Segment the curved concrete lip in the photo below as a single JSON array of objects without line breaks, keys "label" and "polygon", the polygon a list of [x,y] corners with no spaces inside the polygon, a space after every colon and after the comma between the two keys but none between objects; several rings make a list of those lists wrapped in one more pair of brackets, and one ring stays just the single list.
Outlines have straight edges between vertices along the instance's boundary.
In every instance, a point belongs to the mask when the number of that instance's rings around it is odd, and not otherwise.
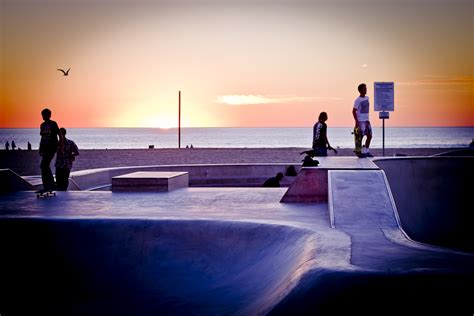
[{"label": "curved concrete lip", "polygon": [[[86,267],[93,272],[100,265],[106,276],[99,289],[107,289],[107,281],[117,286],[117,295],[103,296],[103,291],[92,292],[93,300],[86,300],[79,308],[105,308],[117,301],[126,300],[114,278],[126,273],[132,273],[132,288],[149,287],[159,293],[161,285],[153,282],[155,276],[142,271],[154,271],[154,264],[167,269],[162,284],[176,284],[178,278],[182,284],[159,307],[171,306],[170,314],[180,306],[185,306],[185,311],[206,314],[222,311],[226,314],[264,314],[270,311],[292,311],[298,306],[303,308],[314,301],[301,294],[313,288],[319,293],[339,293],[339,286],[352,283],[354,277],[365,283],[378,277],[415,275],[428,273],[430,284],[443,285],[439,278],[456,276],[472,287],[474,255],[417,244],[406,239],[396,225],[353,227],[349,224],[331,229],[327,203],[279,204],[287,188],[185,188],[165,193],[61,192],[54,198],[38,200],[32,192],[18,192],[0,196],[0,247],[7,260],[1,262],[3,274],[12,285],[12,293],[20,295],[22,290],[14,285],[22,271],[32,271],[30,254],[40,255],[37,250],[43,245],[57,247],[48,252],[53,268],[57,253],[70,255],[73,262],[85,258],[78,270]],[[221,297],[227,304],[204,297],[201,301],[186,301],[186,296],[199,295],[200,290]],[[133,294],[135,308],[140,312],[140,306],[157,306],[150,297]],[[33,287],[34,291],[25,296],[34,299],[42,289]],[[46,281],[32,272],[26,275],[39,281]],[[69,308],[78,306],[63,295]],[[95,271],[89,285],[102,275]],[[215,285],[229,284],[224,293],[218,292],[224,288]],[[394,290],[383,294],[390,296],[399,294]],[[67,247],[80,249],[84,248],[77,254]],[[211,271],[210,279],[206,282],[206,271]],[[226,265],[230,271],[238,271],[242,273],[226,273]],[[166,243],[157,246],[161,236]],[[140,258],[140,262],[133,263],[132,257]],[[91,248],[95,256],[84,251]],[[409,286],[419,284],[416,278]],[[86,295],[79,288],[79,297]],[[122,268],[113,271],[115,264]],[[152,258],[163,258],[157,262]],[[327,284],[320,280],[331,280]],[[192,265],[192,271],[185,270]],[[87,236],[84,241],[79,236]]]},{"label": "curved concrete lip", "polygon": [[[0,198],[0,234],[1,240],[16,240],[17,244],[0,242],[4,255],[22,248],[21,255],[6,256],[11,259],[3,262],[4,271],[30,270],[25,264],[31,265],[39,259],[30,256],[40,252],[51,253],[50,246],[65,259],[69,268],[80,274],[87,288],[99,287],[89,293],[99,305],[88,301],[76,303],[77,310],[118,309],[138,308],[140,314],[154,314],[149,311],[165,310],[170,314],[196,313],[211,314],[266,314],[297,285],[303,275],[317,266],[350,267],[350,240],[347,235],[329,228],[327,220],[327,205],[302,205],[290,207],[277,203],[285,188],[188,188],[166,193],[58,192],[58,197],[39,201],[31,192],[17,192],[6,199]],[[116,280],[125,280],[146,295],[136,296]],[[42,256],[47,275],[49,263],[61,271],[66,269],[47,256]],[[85,294],[74,288],[70,291],[81,297]],[[24,278],[42,279],[27,272]],[[118,304],[125,296],[128,300],[126,306]],[[18,274],[13,280],[6,278],[12,284],[18,281]],[[56,242],[44,242],[45,235]],[[102,295],[108,292],[113,302]],[[59,279],[70,279],[71,275],[67,274]],[[146,310],[140,310],[138,306],[146,306]],[[40,291],[34,297],[47,299],[39,295]],[[89,271],[86,275],[79,271]]]},{"label": "curved concrete lip", "polygon": [[[55,275],[49,281],[57,286],[60,279],[80,279],[80,282],[69,282],[58,287],[41,285],[49,289],[46,297],[39,291],[35,299],[59,295],[64,291],[75,294],[69,300],[77,304],[76,312],[93,313],[99,309],[106,309],[110,314],[122,313],[126,310],[142,314],[233,314],[252,315],[266,313],[290,291],[305,272],[312,266],[307,263],[315,259],[317,243],[312,231],[287,226],[241,222],[198,220],[90,219],[57,219],[39,220],[22,218],[0,221],[2,235],[7,233],[18,242],[15,246],[23,248],[23,255],[8,259],[1,266],[16,265],[23,266],[24,262],[41,266],[46,274]],[[35,281],[32,287],[37,288],[43,277],[27,273],[12,280],[5,276],[5,283],[15,289],[14,282],[23,282],[26,276]],[[47,256],[41,259],[30,255],[40,252],[44,253],[59,252],[62,258],[61,263]],[[45,236],[57,236],[57,241],[53,244],[44,243]],[[80,298],[84,296],[94,297],[96,303]],[[7,297],[16,300],[11,292]],[[58,312],[52,303],[51,311]]]}]

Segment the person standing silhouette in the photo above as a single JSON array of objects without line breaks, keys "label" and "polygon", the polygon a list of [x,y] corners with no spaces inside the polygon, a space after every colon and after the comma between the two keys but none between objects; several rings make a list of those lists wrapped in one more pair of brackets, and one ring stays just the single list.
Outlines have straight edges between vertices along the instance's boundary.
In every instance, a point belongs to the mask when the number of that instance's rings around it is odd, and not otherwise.
[{"label": "person standing silhouette", "polygon": [[28,140],[27,145],[27,150],[30,151],[32,150],[32,146],[30,142]]},{"label": "person standing silhouette", "polygon": [[367,86],[362,82],[358,87],[358,91],[360,94],[355,100],[352,112],[355,122],[355,133],[357,130],[359,134],[360,142],[365,135],[366,137],[365,145],[362,147],[361,152],[356,152],[359,158],[368,157],[373,157],[369,150],[370,145],[372,137],[372,130],[371,125],[369,119],[369,98],[370,97],[366,96],[367,92]]},{"label": "person standing silhouette", "polygon": [[56,169],[56,177],[57,189],[60,191],[67,191],[69,183],[69,177],[75,157],[79,155],[78,146],[71,140],[66,138],[66,129],[62,127],[59,131],[59,143],[56,157],[56,161],[55,165]]},{"label": "person standing silhouette", "polygon": [[7,141],[6,140],[5,146],[5,150],[8,151],[10,146],[9,142]]},{"label": "person standing silhouette", "polygon": [[56,186],[55,184],[53,175],[50,166],[50,164],[53,159],[58,147],[58,142],[59,128],[56,122],[51,120],[51,111],[47,108],[42,110],[41,114],[44,121],[40,126],[40,133],[41,137],[39,149],[39,153],[42,158],[40,165],[43,185],[43,190],[54,190]]},{"label": "person standing silhouette", "polygon": [[14,141],[13,140],[11,144],[12,150],[15,150],[16,149],[16,145]]}]

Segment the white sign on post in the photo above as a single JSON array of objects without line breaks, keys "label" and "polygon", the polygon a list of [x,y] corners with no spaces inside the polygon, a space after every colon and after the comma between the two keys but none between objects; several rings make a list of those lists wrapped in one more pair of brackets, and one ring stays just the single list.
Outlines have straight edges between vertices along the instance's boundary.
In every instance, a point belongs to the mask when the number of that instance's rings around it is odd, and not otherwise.
[{"label": "white sign on post", "polygon": [[379,112],[390,111],[394,111],[394,82],[374,82],[374,111]]}]

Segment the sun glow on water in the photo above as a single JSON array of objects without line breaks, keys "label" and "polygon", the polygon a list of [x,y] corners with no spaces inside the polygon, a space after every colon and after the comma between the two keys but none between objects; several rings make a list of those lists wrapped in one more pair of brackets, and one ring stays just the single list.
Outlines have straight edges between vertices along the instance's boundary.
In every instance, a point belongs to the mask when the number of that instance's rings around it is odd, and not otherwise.
[{"label": "sun glow on water", "polygon": [[161,116],[159,117],[151,117],[143,119],[142,126],[143,127],[147,127],[164,129],[168,129],[177,127],[176,120],[175,118],[172,118],[168,116]]}]

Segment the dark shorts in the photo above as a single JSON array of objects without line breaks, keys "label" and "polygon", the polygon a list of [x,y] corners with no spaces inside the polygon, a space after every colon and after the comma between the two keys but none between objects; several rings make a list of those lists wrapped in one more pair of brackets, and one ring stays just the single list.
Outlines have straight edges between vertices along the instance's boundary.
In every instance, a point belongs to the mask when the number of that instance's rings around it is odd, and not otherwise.
[{"label": "dark shorts", "polygon": [[316,153],[316,156],[323,157],[327,156],[327,148],[325,147],[318,147],[314,148],[314,149]]}]

